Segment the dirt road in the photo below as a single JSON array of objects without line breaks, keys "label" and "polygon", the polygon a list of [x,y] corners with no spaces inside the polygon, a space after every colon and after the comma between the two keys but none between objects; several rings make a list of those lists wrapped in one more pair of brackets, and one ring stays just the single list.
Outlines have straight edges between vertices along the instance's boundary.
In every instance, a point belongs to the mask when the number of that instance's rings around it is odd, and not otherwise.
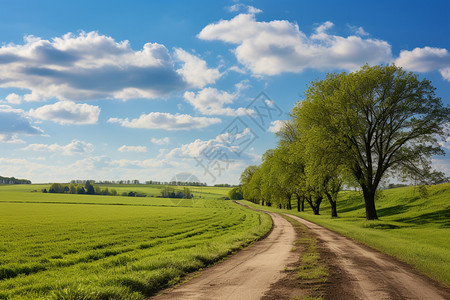
[{"label": "dirt road", "polygon": [[180,286],[168,291],[164,294],[153,298],[156,299],[234,299],[232,300],[244,299],[248,300],[255,299],[260,299],[269,288],[271,284],[278,281],[284,276],[283,271],[284,267],[296,259],[295,255],[291,251],[295,237],[295,232],[291,224],[279,215],[270,212],[274,225],[270,234],[264,239],[237,253],[225,261],[203,271],[201,275]]},{"label": "dirt road", "polygon": [[[276,213],[269,213],[273,220],[274,224],[273,230],[266,238],[243,250],[226,260],[201,272],[199,276],[186,283],[165,291],[160,295],[156,296],[151,299],[257,299],[265,298],[270,299],[292,299],[291,291],[300,288],[297,279],[289,280],[284,270],[285,266],[295,265],[298,260],[298,255],[291,251],[296,237],[296,233],[292,225]],[[317,236],[323,256],[328,259],[330,274],[329,280],[325,285],[325,298],[334,300],[349,299],[420,299],[441,300],[450,299],[450,290],[419,274],[411,267],[393,258],[315,224],[292,215],[287,215],[306,225],[310,230],[312,234]],[[277,288],[279,293],[280,285],[285,290],[281,295],[291,295],[284,297],[268,297]],[[294,282],[287,285],[286,282]]]},{"label": "dirt road", "polygon": [[288,216],[302,223],[310,229],[312,233],[316,234],[318,239],[335,255],[335,260],[336,266],[346,273],[350,280],[348,283],[348,289],[351,289],[355,299],[421,299],[440,300],[450,299],[450,294],[449,289],[443,287],[429,279],[421,275],[408,265],[370,248],[313,223],[292,215],[288,214]]}]

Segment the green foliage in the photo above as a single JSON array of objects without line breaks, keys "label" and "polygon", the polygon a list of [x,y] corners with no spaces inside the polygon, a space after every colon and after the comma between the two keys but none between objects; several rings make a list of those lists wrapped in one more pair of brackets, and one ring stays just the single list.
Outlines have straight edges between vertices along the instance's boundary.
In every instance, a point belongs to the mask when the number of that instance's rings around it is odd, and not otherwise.
[{"label": "green foliage", "polygon": [[231,200],[242,200],[243,198],[243,194],[241,186],[236,186],[229,191],[228,196]]},{"label": "green foliage", "polygon": [[110,195],[115,196],[117,195],[117,191],[113,189],[109,190],[108,188],[102,189],[98,186],[95,186],[88,181],[87,181],[84,186],[80,184],[70,183],[69,185],[57,183],[52,183],[47,192],[47,188],[42,190],[43,193],[56,193],[77,194],[100,195]]},{"label": "green foliage", "polygon": [[189,188],[185,187],[182,188],[166,187],[161,190],[161,196],[164,198],[173,198],[188,199],[192,199],[193,196]]},{"label": "green foliage", "polygon": [[[271,219],[267,215],[246,209],[227,201],[215,200],[227,193],[229,189],[202,187],[204,198],[177,207],[170,199],[148,197],[144,198],[113,197],[98,195],[80,195],[31,193],[31,189],[39,189],[45,186],[33,186],[28,188],[13,186],[1,186],[0,191],[0,275],[0,298],[35,299],[143,299],[160,289],[177,282],[184,274],[197,270],[215,262],[266,234],[271,226]],[[150,193],[155,188],[150,186],[137,187],[137,193]],[[129,190],[129,186],[113,186],[118,190]]]},{"label": "green foliage", "polygon": [[[277,135],[280,139],[276,149],[267,151],[259,168],[248,168],[242,173],[241,178],[245,198],[253,202],[273,203],[280,207],[291,207],[290,199],[293,194],[310,204],[315,214],[319,214],[320,205],[324,197],[335,208],[338,194],[343,183],[359,186],[363,192],[365,203],[366,217],[369,221],[378,218],[375,206],[376,194],[381,181],[389,174],[397,173],[411,177],[422,183],[440,183],[448,181],[442,173],[431,170],[431,156],[444,154],[439,138],[446,139],[449,135],[446,126],[450,121],[450,108],[444,106],[440,98],[435,95],[434,88],[427,79],[419,80],[417,75],[403,70],[395,65],[371,67],[367,65],[352,73],[328,74],[325,79],[312,82],[305,93],[305,98],[297,103],[291,114],[291,119],[285,122],[283,127]],[[331,214],[337,217],[337,208]]]}]

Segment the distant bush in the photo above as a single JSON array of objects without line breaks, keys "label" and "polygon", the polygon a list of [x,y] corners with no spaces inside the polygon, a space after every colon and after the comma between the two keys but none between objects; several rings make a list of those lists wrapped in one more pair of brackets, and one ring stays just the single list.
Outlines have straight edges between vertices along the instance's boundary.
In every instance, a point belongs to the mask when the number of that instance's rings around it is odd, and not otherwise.
[{"label": "distant bush", "polygon": [[163,198],[175,198],[192,199],[193,196],[189,188],[184,187],[183,189],[176,189],[172,187],[167,187],[161,190],[161,194]]}]

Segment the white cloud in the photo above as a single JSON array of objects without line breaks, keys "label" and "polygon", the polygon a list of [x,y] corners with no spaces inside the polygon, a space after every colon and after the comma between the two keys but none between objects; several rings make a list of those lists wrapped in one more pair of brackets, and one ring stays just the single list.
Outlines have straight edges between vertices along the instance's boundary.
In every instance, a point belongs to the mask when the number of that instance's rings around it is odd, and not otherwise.
[{"label": "white cloud", "polygon": [[267,130],[270,132],[276,133],[280,131],[284,125],[285,124],[283,120],[276,120],[271,122],[271,125]]},{"label": "white cloud", "polygon": [[141,168],[156,168],[161,167],[168,166],[168,163],[165,161],[157,159],[149,159],[141,161],[139,160],[132,160],[122,159],[120,160],[114,160],[109,163],[112,166],[126,168],[140,167]]},{"label": "white cloud", "polygon": [[427,47],[422,48],[416,48],[411,51],[406,50],[402,50],[399,57],[395,60],[395,64],[402,67],[412,71],[423,72],[428,72],[438,70],[442,76],[445,80],[450,81],[450,54],[447,49],[441,48]]},{"label": "white cloud", "polygon": [[164,145],[169,143],[170,142],[170,138],[169,137],[165,137],[160,139],[153,138],[151,139],[152,143],[159,145]]},{"label": "white cloud", "polygon": [[448,159],[432,159],[432,168],[438,171],[443,172],[446,176],[450,176],[450,160]]},{"label": "white cloud", "polygon": [[[253,111],[248,109],[244,108],[233,109],[228,107],[222,107],[227,104],[232,104],[235,99],[238,95],[238,93],[231,94],[225,91],[220,91],[215,88],[206,88],[196,93],[194,92],[185,92],[184,95],[185,100],[191,104],[195,109],[203,114],[208,115],[221,115],[236,116],[240,116],[253,113]],[[238,89],[244,86],[239,86]]]},{"label": "white cloud", "polygon": [[6,99],[8,103],[13,104],[20,104],[22,102],[23,98],[23,97],[17,94],[13,93],[9,94],[5,99]]},{"label": "white cloud", "polygon": [[[223,154],[233,162],[236,158],[243,158],[241,151],[243,143],[247,142],[256,136],[254,134],[249,128],[245,128],[242,132],[231,133],[227,132],[220,134],[214,138],[209,140],[205,140],[197,139],[190,143],[181,145],[181,147],[175,148],[167,152],[161,152],[161,157],[174,158],[194,158],[204,156],[211,156],[212,159],[215,155],[219,156]],[[236,153],[240,152],[239,157]],[[219,157],[215,157],[216,160]]]},{"label": "white cloud", "polygon": [[18,143],[23,142],[17,138],[17,134],[32,135],[40,135],[44,132],[41,129],[33,125],[32,121],[29,117],[23,110],[19,109],[14,109],[7,105],[0,105],[0,142],[14,143]]},{"label": "white cloud", "polygon": [[185,130],[198,129],[210,126],[216,124],[221,123],[221,120],[218,118],[196,117],[184,114],[175,114],[155,112],[152,112],[148,114],[142,114],[139,118],[133,119],[131,121],[127,118],[123,119],[119,118],[111,118],[107,121],[110,123],[118,123],[125,127],[133,128],[156,129],[160,129],[172,131],[173,130]]},{"label": "white cloud", "polygon": [[246,12],[250,14],[254,14],[261,13],[262,11],[262,10],[249,5],[238,3],[239,4],[235,4],[227,8],[229,12],[236,12],[241,10],[245,10]]},{"label": "white cloud", "polygon": [[[111,98],[124,99],[140,97],[145,98],[152,98],[164,96],[172,92],[191,87],[201,87],[205,84],[214,82],[220,75],[217,69],[209,69],[203,60],[180,49],[176,49],[175,58],[185,63],[181,69],[177,69],[173,58],[165,46],[157,43],[146,43],[141,50],[134,51],[127,40],[118,42],[111,37],[94,32],[82,32],[77,35],[70,33],[48,40],[32,36],[25,37],[23,44],[16,45],[11,43],[0,47],[0,87],[7,88],[19,88],[31,91],[23,96],[24,101],[41,101],[52,97],[62,100],[85,100]],[[202,77],[196,79],[197,74]]]},{"label": "white cloud", "polygon": [[370,34],[366,32],[363,27],[351,26],[349,24],[349,28],[356,34],[360,36],[366,36]]},{"label": "white cloud", "polygon": [[118,148],[119,153],[120,152],[136,152],[143,153],[147,152],[147,148],[144,146],[128,146],[124,145]]},{"label": "white cloud", "polygon": [[17,138],[19,137],[15,134],[1,134],[0,132],[0,143],[18,144],[21,144],[26,143],[22,140]]},{"label": "white cloud", "polygon": [[84,154],[91,153],[95,148],[92,144],[77,140],[73,140],[72,142],[64,146],[56,144],[46,145],[48,144],[31,144],[21,150],[28,151],[33,151],[54,152],[61,153],[65,155]]},{"label": "white cloud", "polygon": [[448,138],[444,141],[440,142],[440,146],[445,148],[449,150],[450,150],[450,137],[446,137]]},{"label": "white cloud", "polygon": [[375,39],[364,39],[358,36],[351,36],[345,37],[329,34],[325,31],[334,25],[330,22],[326,22],[318,27],[315,33],[309,37],[302,32],[297,25],[285,20],[277,20],[269,22],[257,22],[254,14],[240,14],[230,20],[222,20],[216,23],[207,25],[198,35],[199,39],[210,40],[218,40],[238,45],[234,52],[239,62],[245,66],[257,75],[274,75],[286,72],[300,73],[307,68],[320,69],[334,69],[355,70],[367,63],[372,65],[392,61],[391,45],[384,41]]},{"label": "white cloud", "polygon": [[29,111],[29,115],[36,118],[43,120],[47,120],[55,122],[62,124],[96,124],[101,110],[98,106],[96,106],[85,104],[77,104],[73,102],[69,101],[61,101],[51,105],[46,105]]},{"label": "white cloud", "polygon": [[175,56],[180,60],[184,62],[183,67],[177,71],[184,79],[187,82],[194,87],[201,88],[208,84],[212,84],[222,76],[218,69],[209,69],[205,61],[179,48],[175,48]]}]

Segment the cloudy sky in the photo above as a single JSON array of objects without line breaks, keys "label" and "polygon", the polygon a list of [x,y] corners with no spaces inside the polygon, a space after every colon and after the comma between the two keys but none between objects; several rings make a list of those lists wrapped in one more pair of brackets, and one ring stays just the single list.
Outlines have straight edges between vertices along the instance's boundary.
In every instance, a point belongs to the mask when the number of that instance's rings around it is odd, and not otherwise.
[{"label": "cloudy sky", "polygon": [[[449,1],[333,1],[126,1],[45,1],[0,0],[0,175],[29,179],[35,182],[61,182],[77,179],[113,180],[130,179],[167,181],[179,172],[190,172],[207,183],[238,183],[240,173],[247,165],[258,163],[261,155],[276,144],[274,133],[312,80],[323,78],[327,72],[352,71],[367,63],[371,65],[395,63],[432,81],[444,103],[450,104],[450,46],[448,14],[450,7]],[[435,167],[450,174],[450,141],[443,142],[448,156],[434,158]]]}]

